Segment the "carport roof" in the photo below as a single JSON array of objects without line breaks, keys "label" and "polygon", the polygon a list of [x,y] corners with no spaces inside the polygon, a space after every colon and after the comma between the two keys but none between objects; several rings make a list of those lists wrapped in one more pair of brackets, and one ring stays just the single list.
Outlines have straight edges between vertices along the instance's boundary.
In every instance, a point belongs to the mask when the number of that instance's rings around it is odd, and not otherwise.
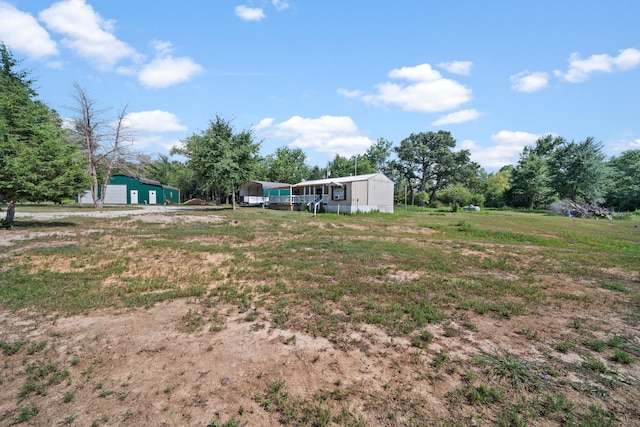
[{"label": "carport roof", "polygon": [[291,187],[292,185],[293,184],[285,183],[274,182],[260,181],[250,181],[250,183],[254,183],[260,185],[265,189],[274,188]]}]

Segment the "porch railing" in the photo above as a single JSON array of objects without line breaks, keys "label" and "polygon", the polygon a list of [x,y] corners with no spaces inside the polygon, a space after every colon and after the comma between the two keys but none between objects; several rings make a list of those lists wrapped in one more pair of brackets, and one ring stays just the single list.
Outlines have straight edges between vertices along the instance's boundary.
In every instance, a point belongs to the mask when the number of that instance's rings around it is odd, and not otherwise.
[{"label": "porch railing", "polygon": [[329,200],[329,195],[291,195],[291,203],[296,204],[305,203],[309,204],[310,203],[317,203],[319,202],[327,204]]}]

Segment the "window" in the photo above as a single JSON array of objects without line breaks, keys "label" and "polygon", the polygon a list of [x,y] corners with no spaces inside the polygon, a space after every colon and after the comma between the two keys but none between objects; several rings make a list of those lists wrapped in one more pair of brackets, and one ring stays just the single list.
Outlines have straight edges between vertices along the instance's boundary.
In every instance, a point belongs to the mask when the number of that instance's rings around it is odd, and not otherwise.
[{"label": "window", "polygon": [[346,200],[346,193],[345,188],[341,187],[332,187],[332,200]]}]

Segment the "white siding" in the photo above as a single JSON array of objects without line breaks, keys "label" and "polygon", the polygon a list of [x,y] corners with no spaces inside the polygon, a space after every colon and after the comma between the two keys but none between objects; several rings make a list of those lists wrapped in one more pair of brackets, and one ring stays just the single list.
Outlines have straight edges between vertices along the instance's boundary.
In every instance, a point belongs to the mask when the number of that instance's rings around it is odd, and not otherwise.
[{"label": "white siding", "polygon": [[107,187],[106,196],[104,200],[104,204],[127,204],[127,185],[108,185]]}]

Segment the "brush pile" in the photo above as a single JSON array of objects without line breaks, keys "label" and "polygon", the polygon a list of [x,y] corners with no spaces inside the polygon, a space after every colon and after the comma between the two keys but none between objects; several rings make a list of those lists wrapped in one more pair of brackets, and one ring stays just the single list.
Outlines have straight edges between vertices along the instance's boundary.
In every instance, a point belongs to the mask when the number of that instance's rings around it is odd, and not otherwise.
[{"label": "brush pile", "polygon": [[593,218],[591,217],[613,219],[613,211],[609,209],[600,206],[595,203],[584,203],[567,200],[551,203],[549,210],[550,214],[562,215],[570,217],[585,218]]}]

